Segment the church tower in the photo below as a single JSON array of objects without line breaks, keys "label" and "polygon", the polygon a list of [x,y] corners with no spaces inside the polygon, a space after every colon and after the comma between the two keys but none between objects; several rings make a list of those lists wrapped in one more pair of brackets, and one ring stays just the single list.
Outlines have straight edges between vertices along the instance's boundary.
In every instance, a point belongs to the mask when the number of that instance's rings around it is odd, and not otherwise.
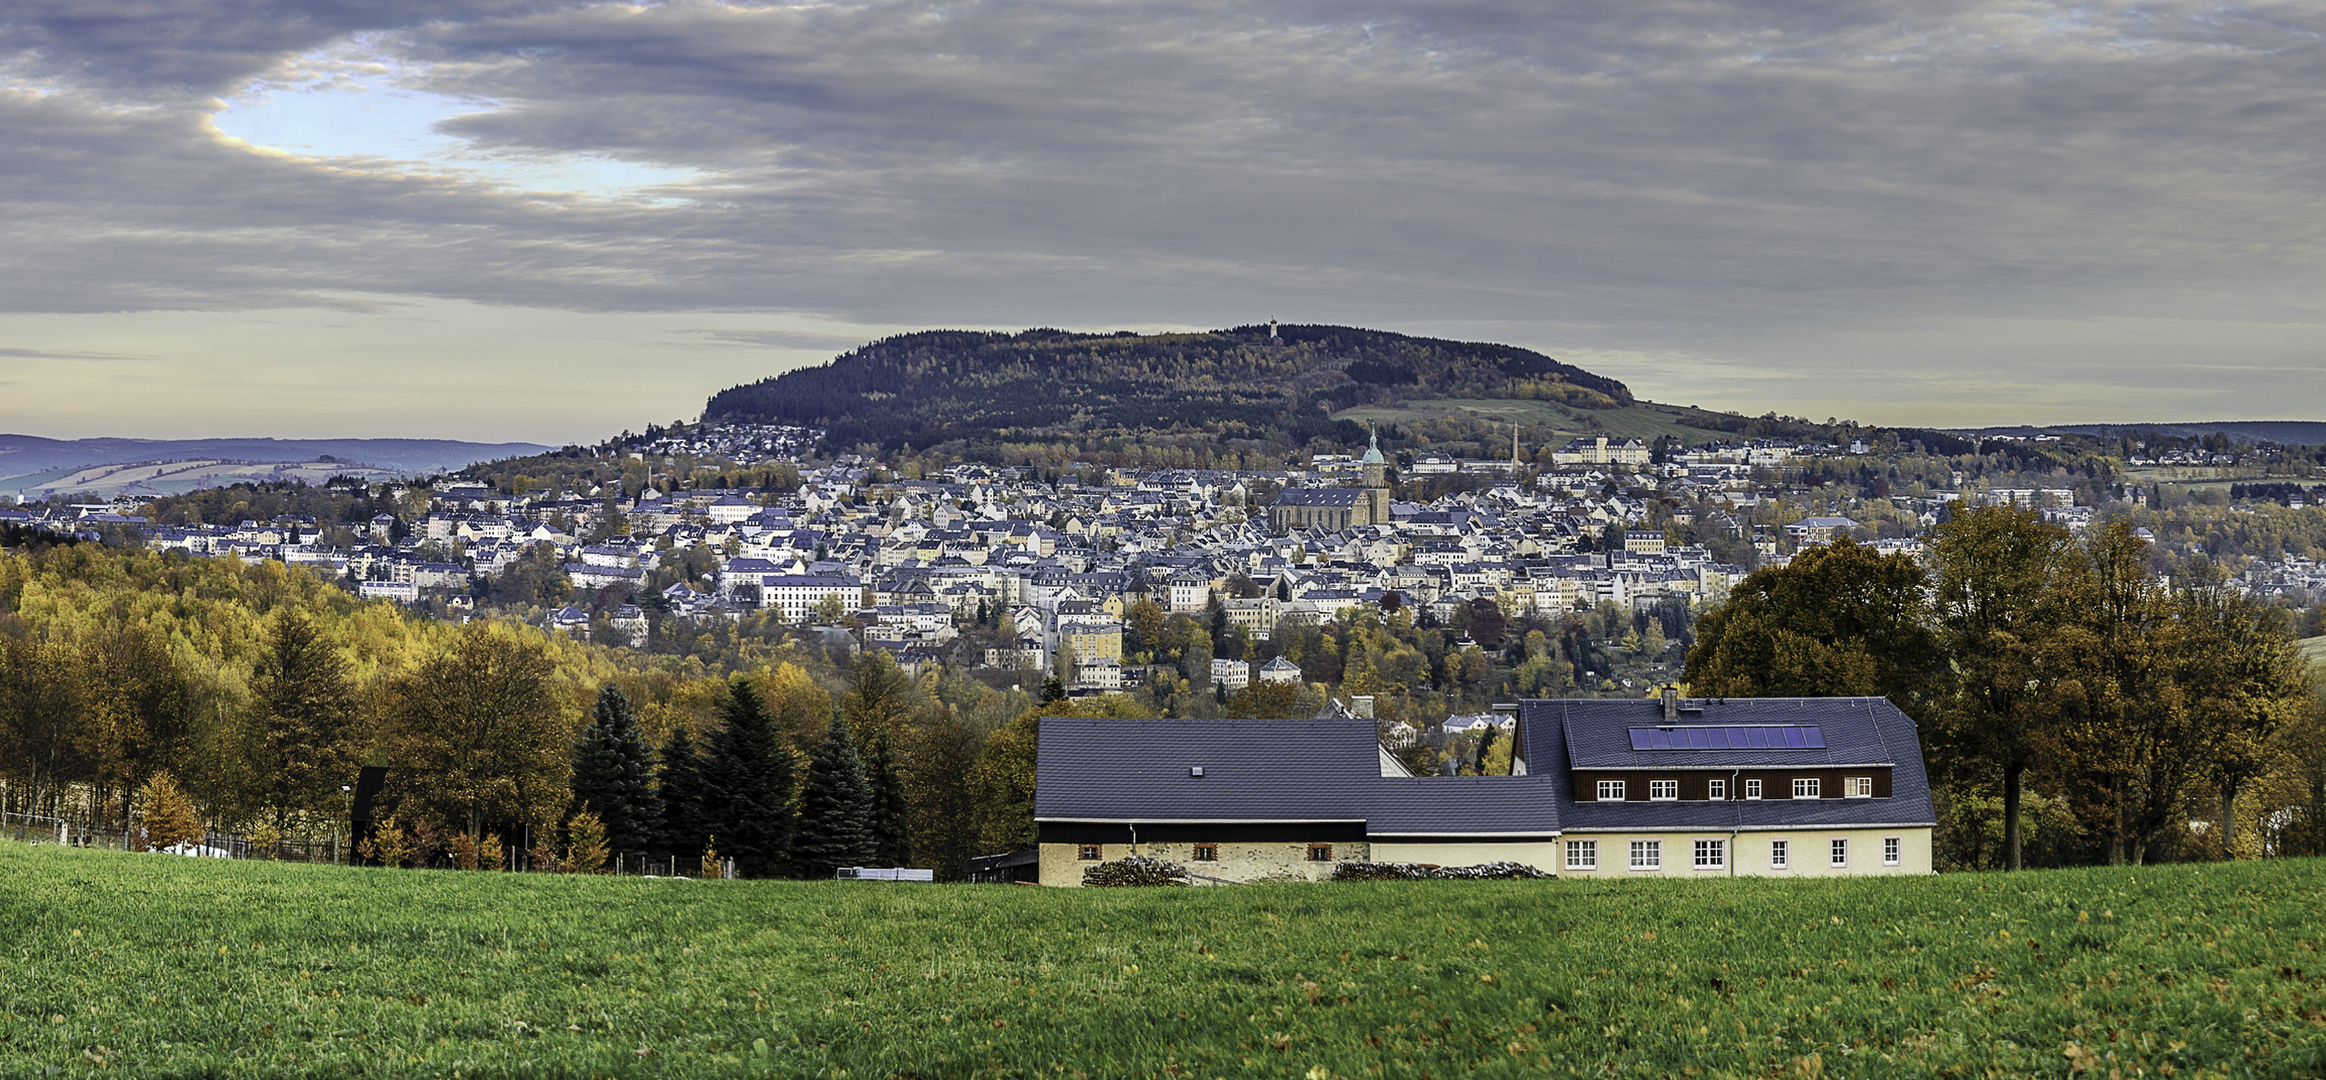
[{"label": "church tower", "polygon": [[1390,519],[1389,500],[1390,492],[1386,475],[1387,463],[1378,446],[1377,430],[1370,435],[1368,449],[1361,459],[1363,492],[1359,504],[1366,509],[1366,520],[1355,524],[1386,524]]}]

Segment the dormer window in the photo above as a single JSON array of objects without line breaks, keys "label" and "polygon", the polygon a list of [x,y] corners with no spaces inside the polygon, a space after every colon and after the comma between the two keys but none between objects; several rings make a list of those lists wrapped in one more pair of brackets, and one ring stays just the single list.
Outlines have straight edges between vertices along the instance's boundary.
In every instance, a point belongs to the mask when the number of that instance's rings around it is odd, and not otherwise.
[{"label": "dormer window", "polygon": [[1603,779],[1597,782],[1597,800],[1602,801],[1623,801],[1626,797],[1626,782],[1620,779],[1612,780]]},{"label": "dormer window", "polygon": [[1676,801],[1679,797],[1679,785],[1677,780],[1651,780],[1649,797],[1651,801]]}]

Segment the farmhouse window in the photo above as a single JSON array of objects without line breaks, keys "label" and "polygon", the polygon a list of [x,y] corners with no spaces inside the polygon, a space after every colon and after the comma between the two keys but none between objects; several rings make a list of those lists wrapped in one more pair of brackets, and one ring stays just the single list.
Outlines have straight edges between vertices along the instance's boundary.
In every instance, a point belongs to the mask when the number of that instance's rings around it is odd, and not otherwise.
[{"label": "farmhouse window", "polygon": [[1597,840],[1568,840],[1565,845],[1565,867],[1570,870],[1595,870],[1597,866]]},{"label": "farmhouse window", "polygon": [[1748,800],[1758,800],[1762,798],[1762,781],[1758,779],[1746,779],[1744,783],[1744,797]]},{"label": "farmhouse window", "polygon": [[1102,858],[1102,845],[1083,844],[1078,846],[1078,859],[1085,861],[1096,861]]},{"label": "farmhouse window", "polygon": [[1846,787],[1845,792],[1848,797],[1855,798],[1873,798],[1873,777],[1850,777],[1845,780]]},{"label": "farmhouse window", "polygon": [[1845,839],[1832,839],[1830,850],[1830,865],[1834,867],[1846,867],[1848,863],[1848,849],[1849,841]]},{"label": "farmhouse window", "polygon": [[1678,799],[1678,780],[1650,780],[1650,799],[1654,801],[1670,801]]},{"label": "farmhouse window", "polygon": [[1789,841],[1779,839],[1771,841],[1771,848],[1770,861],[1772,869],[1786,869],[1789,865]]},{"label": "farmhouse window", "polygon": [[1719,869],[1725,867],[1725,840],[1707,839],[1694,840],[1693,859],[1694,867],[1698,869]]},{"label": "farmhouse window", "polygon": [[1629,862],[1631,870],[1661,870],[1661,840],[1632,840],[1629,845]]},{"label": "farmhouse window", "polygon": [[1307,861],[1316,862],[1333,862],[1333,846],[1328,843],[1313,843],[1308,846]]},{"label": "farmhouse window", "polygon": [[1620,779],[1614,780],[1601,779],[1596,783],[1597,799],[1601,801],[1623,801],[1626,796],[1626,782]]},{"label": "farmhouse window", "polygon": [[1899,837],[1885,837],[1883,843],[1884,865],[1898,865],[1901,860],[1901,843]]},{"label": "farmhouse window", "polygon": [[1795,778],[1792,782],[1792,797],[1796,799],[1815,799],[1821,797],[1821,781],[1817,778]]},{"label": "farmhouse window", "polygon": [[1195,844],[1193,848],[1193,860],[1201,862],[1218,862],[1218,846],[1214,844]]},{"label": "farmhouse window", "polygon": [[1715,801],[1724,801],[1727,797],[1727,781],[1723,779],[1713,779],[1708,782],[1708,799]]}]

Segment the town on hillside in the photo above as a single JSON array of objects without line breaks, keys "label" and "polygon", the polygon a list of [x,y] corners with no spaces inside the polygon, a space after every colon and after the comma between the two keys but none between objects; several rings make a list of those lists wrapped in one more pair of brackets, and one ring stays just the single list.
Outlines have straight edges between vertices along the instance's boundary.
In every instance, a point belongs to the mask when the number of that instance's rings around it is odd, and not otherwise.
[{"label": "town on hillside", "polygon": [[[2105,519],[2129,518],[2172,554],[2210,554],[2254,595],[2316,614],[2326,571],[2312,556],[2326,490],[2294,483],[2239,485],[2237,503],[2210,489],[1992,467],[1966,476],[1964,461],[2008,461],[2014,437],[1990,437],[1975,459],[1874,437],[1833,444],[1769,439],[1682,445],[1601,435],[1479,459],[1372,444],[1310,455],[1273,470],[1137,469],[1075,461],[1059,467],[960,462],[909,472],[862,454],[819,452],[819,430],[740,422],[654,429],[581,452],[622,478],[566,488],[479,479],[487,470],[406,485],[344,478],[281,503],[307,511],[203,521],[201,501],[29,504],[0,510],[0,526],[99,537],[197,556],[276,560],[311,569],[352,591],[452,620],[498,614],[613,647],[685,654],[712,628],[751,624],[845,651],[887,651],[908,674],[946,667],[1030,690],[1053,678],[1065,695],[1146,692],[1159,712],[1272,684],[1288,686],[1281,713],[1336,693],[1365,709],[1376,692],[1440,690],[1438,715],[1410,720],[1442,745],[1449,712],[1455,734],[1489,722],[1484,705],[1505,696],[1637,696],[1675,676],[1695,617],[1747,574],[1846,535],[1884,552],[1919,552],[1923,534],[1960,505],[2016,504],[2078,533]],[[1361,612],[1421,629],[1411,658],[1358,666],[1319,636]],[[2124,448],[2173,464],[2260,475],[2281,448],[2196,444]],[[2286,537],[2269,551],[2221,552],[2222,521]],[[758,485],[724,486],[717,477],[762,477]]]}]

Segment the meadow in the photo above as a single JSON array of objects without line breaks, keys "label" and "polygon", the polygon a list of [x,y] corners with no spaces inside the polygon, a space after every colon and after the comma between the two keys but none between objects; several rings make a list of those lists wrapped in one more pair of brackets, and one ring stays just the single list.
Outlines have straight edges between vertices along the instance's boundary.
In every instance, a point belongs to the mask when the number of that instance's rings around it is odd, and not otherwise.
[{"label": "meadow", "polygon": [[348,869],[0,845],[0,1075],[57,1077],[105,1068],[141,1076],[1369,1077],[1534,1076],[2315,1076],[2326,1070],[2326,1016],[2320,1012],[2326,862],[2308,861],[1828,881],[1433,882],[1092,891],[857,883],[724,882]]}]

